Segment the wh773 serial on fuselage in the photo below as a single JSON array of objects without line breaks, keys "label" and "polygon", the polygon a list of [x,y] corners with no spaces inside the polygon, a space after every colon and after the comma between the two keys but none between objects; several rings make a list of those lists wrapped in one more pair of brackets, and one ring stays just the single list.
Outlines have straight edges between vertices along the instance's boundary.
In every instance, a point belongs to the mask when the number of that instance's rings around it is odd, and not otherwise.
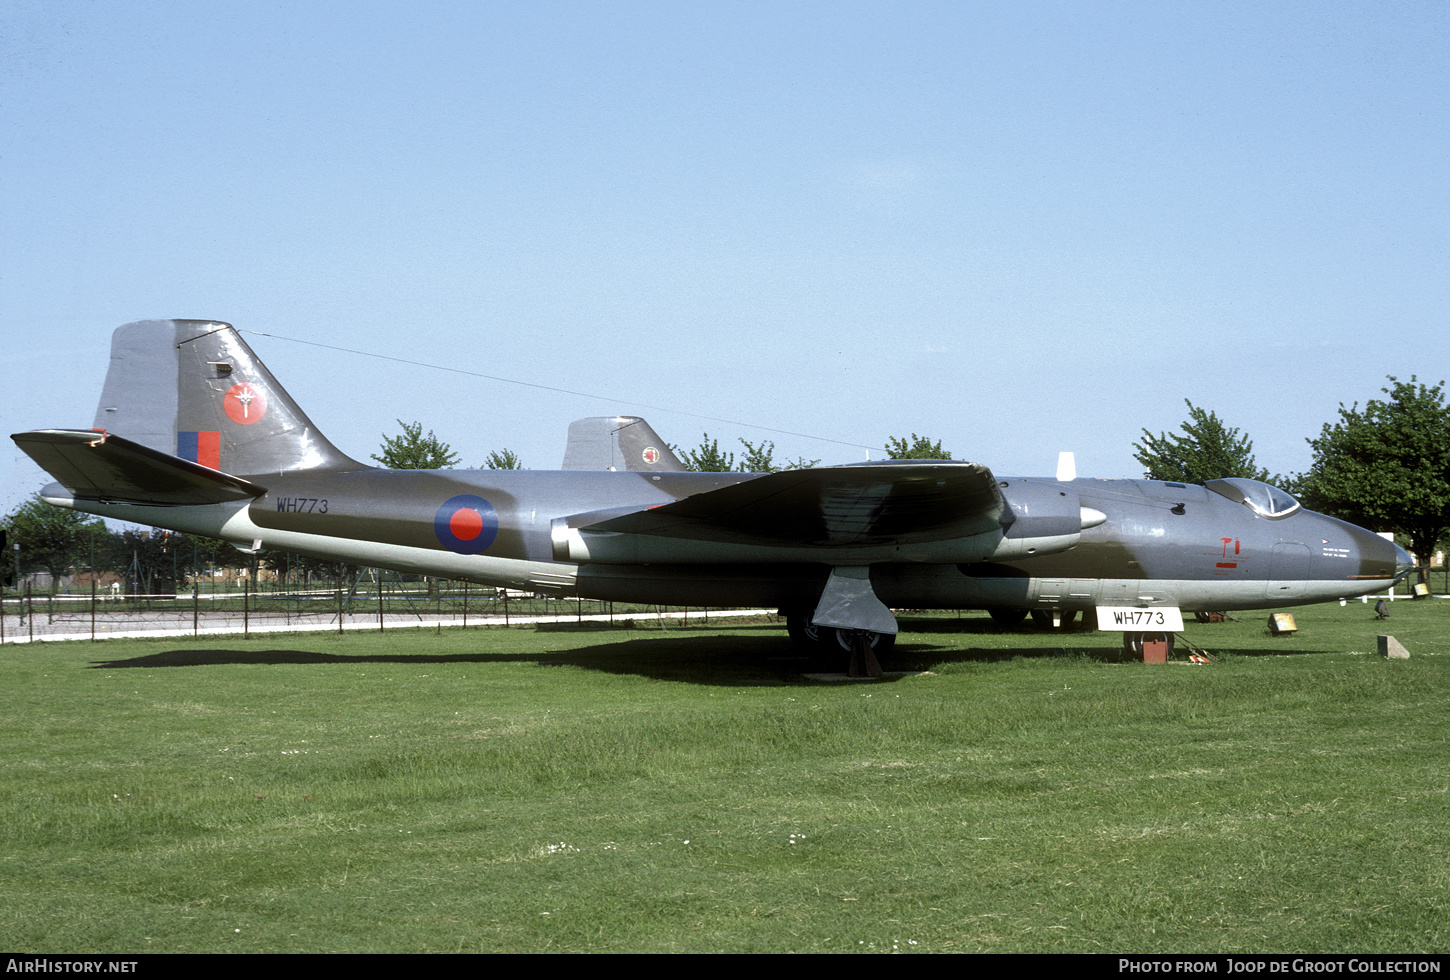
[{"label": "wh773 serial on fuselage", "polygon": [[1005,623],[1033,611],[1060,619],[1100,608],[1181,612],[1279,607],[1352,597],[1386,589],[1409,573],[1411,559],[1402,549],[1367,530],[1306,510],[1282,490],[1250,480],[1224,479],[1201,486],[1136,480],[996,477],[984,464],[954,461],[890,461],[758,474],[688,472],[642,419],[601,417],[573,423],[562,471],[396,471],[365,466],[340,452],[322,435],[230,325],[214,321],[154,320],[122,325],[113,335],[112,360],[93,428],[31,431],[11,438],[57,480],[41,493],[49,503],[98,515],[224,539],[247,551],[273,550],[550,594],[670,605],[767,605],[784,610],[795,636],[890,640],[898,629],[890,608],[986,608]]}]

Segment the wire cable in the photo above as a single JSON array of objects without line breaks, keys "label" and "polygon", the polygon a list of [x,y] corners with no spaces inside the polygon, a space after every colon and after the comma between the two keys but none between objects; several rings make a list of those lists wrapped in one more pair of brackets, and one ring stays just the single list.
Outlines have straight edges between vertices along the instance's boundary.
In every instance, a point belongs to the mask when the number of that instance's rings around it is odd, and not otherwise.
[{"label": "wire cable", "polygon": [[446,365],[435,364],[333,345],[249,329],[241,332],[325,349],[427,368],[503,383],[513,384],[550,392],[593,399],[653,411],[663,412],[701,420],[739,426],[780,435],[792,436],[890,455],[886,448],[861,444],[736,420],[699,414],[615,397],[606,396],[486,374]]}]

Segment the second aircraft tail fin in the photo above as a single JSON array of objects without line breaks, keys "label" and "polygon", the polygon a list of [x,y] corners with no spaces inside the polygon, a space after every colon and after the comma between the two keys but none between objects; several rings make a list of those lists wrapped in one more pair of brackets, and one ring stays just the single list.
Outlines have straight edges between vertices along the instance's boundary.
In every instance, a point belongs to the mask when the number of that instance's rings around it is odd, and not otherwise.
[{"label": "second aircraft tail fin", "polygon": [[663,442],[647,422],[640,417],[591,417],[574,421],[569,428],[567,446],[562,468],[568,470],[680,471],[685,469],[667,443]]}]

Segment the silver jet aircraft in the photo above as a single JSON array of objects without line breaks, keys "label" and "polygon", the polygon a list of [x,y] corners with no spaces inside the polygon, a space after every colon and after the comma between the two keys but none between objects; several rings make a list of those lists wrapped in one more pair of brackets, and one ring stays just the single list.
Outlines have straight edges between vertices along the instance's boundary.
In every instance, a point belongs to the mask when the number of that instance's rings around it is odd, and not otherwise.
[{"label": "silver jet aircraft", "polygon": [[224,539],[247,551],[275,550],[528,591],[637,603],[707,606],[761,605],[781,608],[792,637],[803,643],[885,651],[896,637],[893,607],[987,609],[1002,624],[1033,617],[1058,626],[1100,608],[1140,610],[1145,627],[1124,632],[1130,645],[1141,642],[1161,613],[1280,607],[1353,597],[1386,589],[1410,573],[1407,552],[1367,530],[1307,510],[1278,488],[1247,479],[1218,479],[1201,486],[1140,480],[998,477],[980,463],[907,459],[761,474],[687,472],[643,419],[585,419],[571,425],[563,471],[397,471],[366,466],[343,454],[324,437],[230,325],[208,320],[149,320],[123,325],[113,335],[111,362],[93,429],[53,429],[14,434],[13,440],[57,480],[41,492],[48,503],[106,517]]}]

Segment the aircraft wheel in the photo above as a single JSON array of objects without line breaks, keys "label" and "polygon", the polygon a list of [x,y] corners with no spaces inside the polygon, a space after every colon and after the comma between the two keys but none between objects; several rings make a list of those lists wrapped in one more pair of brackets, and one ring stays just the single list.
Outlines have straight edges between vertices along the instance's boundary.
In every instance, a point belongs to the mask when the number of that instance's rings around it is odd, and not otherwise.
[{"label": "aircraft wheel", "polygon": [[1142,659],[1145,642],[1164,640],[1167,644],[1167,654],[1171,657],[1174,651],[1176,634],[1170,633],[1166,634],[1126,632],[1123,635],[1123,648],[1126,654],[1137,659]]},{"label": "aircraft wheel", "polygon": [[[896,634],[869,632],[866,634],[868,647],[878,656],[890,653],[894,647],[897,638]],[[829,631],[833,636],[835,642],[841,650],[849,653],[852,648],[852,631],[829,628],[820,628],[823,633]]]},{"label": "aircraft wheel", "polygon": [[809,612],[793,612],[787,614],[787,633],[796,645],[804,649],[813,651],[821,648],[828,632],[833,632],[827,628],[819,627],[813,624]]},{"label": "aircraft wheel", "polygon": [[988,607],[987,612],[997,625],[1005,627],[1016,627],[1027,617],[1028,610],[1009,607]]}]

